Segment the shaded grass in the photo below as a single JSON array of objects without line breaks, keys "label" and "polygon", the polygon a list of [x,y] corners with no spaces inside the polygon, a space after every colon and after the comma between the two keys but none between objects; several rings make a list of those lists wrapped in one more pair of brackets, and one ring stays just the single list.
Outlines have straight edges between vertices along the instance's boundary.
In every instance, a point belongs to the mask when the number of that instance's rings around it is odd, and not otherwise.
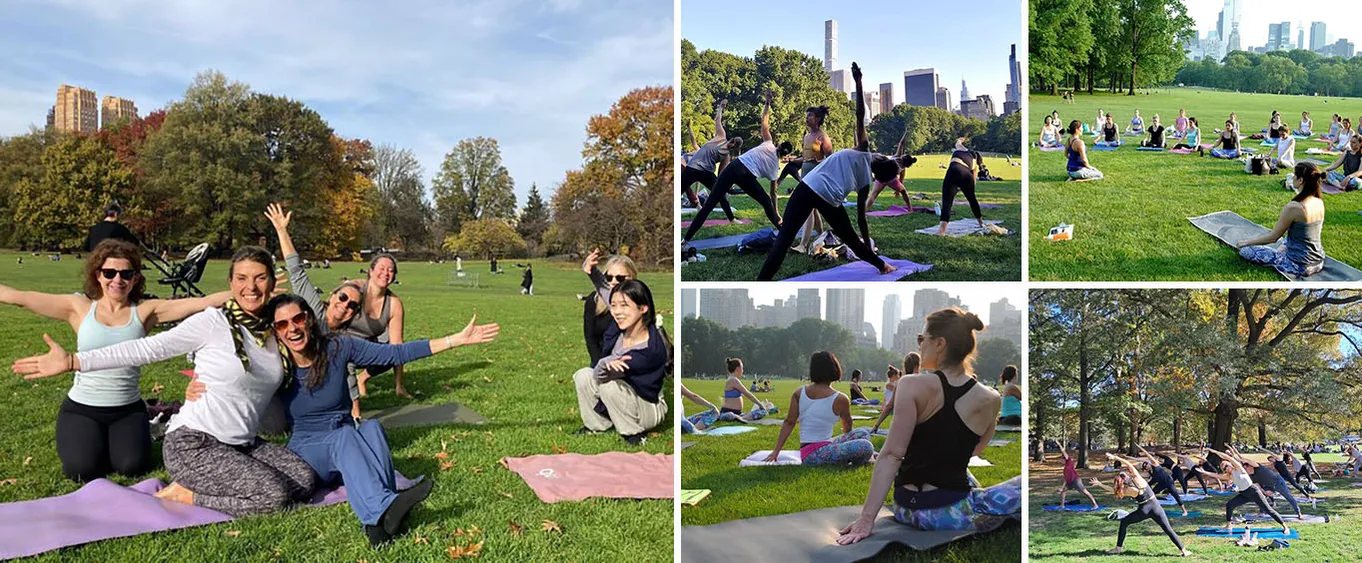
[{"label": "shaded grass", "polygon": [[[868,217],[871,235],[884,256],[935,265],[932,270],[905,277],[905,281],[962,280],[975,281],[1020,281],[1021,236],[996,237],[992,236],[940,237],[915,233],[917,229],[939,225],[939,218],[929,213],[913,213],[896,217]],[[1021,212],[1020,167],[1009,166],[1003,159],[985,159],[990,171],[1005,180],[998,182],[978,182],[976,192],[979,202],[1003,205],[1001,209],[983,209],[985,220],[1000,219],[1003,227],[1019,232]],[[700,251],[707,257],[707,262],[684,264],[681,278],[685,281],[750,281],[756,279],[767,253],[738,255],[735,248]],[[927,200],[913,200],[916,207],[928,206],[941,199],[941,183],[945,173],[937,164],[949,163],[949,155],[919,156],[919,162],[908,169],[905,187],[909,194],[925,193]],[[752,232],[771,226],[762,209],[750,197],[729,195],[736,217],[752,220],[752,224],[706,227],[697,233],[696,240]],[[827,263],[817,262],[802,254],[789,253],[775,279],[782,279],[837,266],[847,262]],[[904,202],[887,188],[877,197],[874,210],[883,210]],[[954,205],[951,219],[972,219],[970,208],[965,205]],[[783,214],[787,200],[784,191],[798,183],[788,178],[781,186],[781,201],[777,206]],[[709,219],[725,219],[721,207],[716,207]],[[848,216],[856,227],[855,207],[847,207]],[[695,216],[691,213],[682,216],[683,223]],[[965,201],[964,196],[957,194],[956,202]],[[852,194],[848,201],[856,202],[857,194]],[[683,235],[686,229],[678,224]]]},{"label": "shaded grass", "polygon": [[[1145,96],[1079,95],[1075,104],[1062,104],[1057,97],[1032,95],[1029,99],[1029,273],[1032,280],[1286,281],[1269,268],[1258,267],[1239,259],[1237,252],[1191,225],[1186,218],[1229,209],[1269,229],[1293,194],[1283,186],[1283,175],[1255,176],[1243,173],[1243,163],[1193,155],[1135,151],[1138,137],[1123,137],[1129,145],[1112,152],[1090,151],[1088,160],[1107,176],[1101,181],[1067,183],[1064,151],[1042,152],[1033,146],[1048,112],[1058,109],[1064,128],[1072,118],[1091,123],[1099,108],[1116,115],[1116,121],[1123,130],[1136,108],[1148,124],[1156,112],[1170,129],[1181,107],[1200,121],[1204,142],[1211,143],[1231,111],[1237,112],[1245,135],[1265,127],[1273,108],[1282,113],[1289,128],[1296,128],[1301,111],[1310,111],[1317,131],[1326,131],[1331,114],[1344,109],[1337,99],[1172,89]],[[1362,265],[1362,192],[1324,196],[1327,211],[1322,242],[1328,255],[1351,265]],[[1075,239],[1055,244],[1043,237],[1060,222],[1075,225]],[[1325,143],[1298,140],[1297,161],[1307,158],[1306,148],[1323,148]],[[1272,149],[1246,139],[1242,143],[1263,153]],[[1331,163],[1334,157],[1313,156]]]},{"label": "shaded grass", "polygon": [[[1044,512],[1041,506],[1057,504],[1059,500],[1057,489],[1062,483],[1062,457],[1051,454],[1046,463],[1031,463],[1029,474],[1029,556],[1031,561],[1072,561],[1117,562],[1135,559],[1152,560],[1216,562],[1229,561],[1261,561],[1268,557],[1275,561],[1343,562],[1356,560],[1357,544],[1362,535],[1354,520],[1362,516],[1362,489],[1350,486],[1351,479],[1326,477],[1320,497],[1328,499],[1312,510],[1307,502],[1301,505],[1305,514],[1329,515],[1339,521],[1323,524],[1304,524],[1296,527],[1302,539],[1290,541],[1292,547],[1269,556],[1258,553],[1255,548],[1235,546],[1232,539],[1195,536],[1194,531],[1201,526],[1224,526],[1224,506],[1231,497],[1215,496],[1187,503],[1189,510],[1202,511],[1201,518],[1171,518],[1173,528],[1194,556],[1181,559],[1172,543],[1154,523],[1148,521],[1129,526],[1123,555],[1106,555],[1105,551],[1115,545],[1118,523],[1105,518],[1110,511],[1092,513]],[[1129,511],[1134,505],[1130,500],[1116,502],[1112,495],[1095,487],[1088,487],[1100,504]],[[1095,476],[1109,486],[1114,474],[1080,469],[1084,483]],[[1321,473],[1328,465],[1320,462],[1324,453],[1314,456]],[[1280,500],[1276,508],[1285,515],[1291,509]],[[1083,495],[1071,491],[1068,498],[1089,502]],[[1245,514],[1258,509],[1240,508],[1235,513]],[[1251,455],[1252,459],[1263,461],[1267,455]],[[1171,514],[1178,512],[1176,507],[1163,507]],[[1274,522],[1254,526],[1275,527]]]},{"label": "shaded grass", "polygon": [[[404,384],[422,403],[461,402],[492,420],[486,425],[446,425],[388,430],[397,469],[410,477],[427,473],[437,482],[430,499],[412,514],[412,531],[381,550],[371,549],[348,505],[304,509],[185,530],[106,541],[38,556],[30,560],[135,561],[303,561],[447,561],[446,546],[471,542],[453,535],[455,529],[481,528],[482,559],[492,561],[670,560],[673,550],[673,502],[664,500],[644,501],[596,499],[543,505],[519,477],[496,463],[502,457],[554,453],[555,447],[586,454],[620,450],[670,453],[674,447],[671,416],[653,432],[644,448],[630,448],[614,433],[575,437],[571,432],[580,427],[571,375],[587,362],[581,327],[582,304],[573,294],[590,292],[590,284],[575,265],[536,261],[536,296],[520,296],[518,270],[505,260],[506,275],[490,276],[485,262],[464,261],[467,272],[482,272],[480,289],[448,285],[452,264],[403,263],[397,292],[407,305],[407,338],[438,337],[459,330],[475,311],[480,321],[501,323],[501,337],[491,345],[457,350],[415,363],[407,369]],[[63,478],[54,445],[54,418],[71,381],[68,375],[29,383],[13,376],[0,378],[0,479],[16,478],[17,484],[0,487],[0,503],[66,494],[80,486]],[[0,307],[0,355],[7,361],[43,351],[41,336],[45,331],[70,350],[75,337],[67,324],[46,320],[14,307]],[[68,258],[56,263],[27,255],[25,265],[15,266],[15,253],[0,253],[0,282],[24,289],[61,293],[79,291],[79,262]],[[178,358],[143,369],[141,387],[144,397],[182,398],[187,379],[175,372],[190,365]],[[377,409],[406,403],[393,394],[391,376],[374,377],[364,409]],[[641,276],[651,287],[661,313],[671,317],[673,277],[668,273]],[[324,290],[335,286],[342,276],[359,277],[360,264],[336,263],[331,270],[311,270],[309,275]],[[202,286],[207,291],[225,290],[225,262],[210,262]],[[443,472],[434,456],[444,442],[455,466]],[[148,477],[167,478],[160,467],[150,475],[114,480],[128,485]],[[541,531],[545,519],[560,523],[563,534]],[[525,527],[522,536],[512,533],[511,520]]]},{"label": "shaded grass", "polygon": [[[872,473],[871,465],[853,468],[811,467],[738,467],[739,461],[757,451],[773,449],[781,427],[758,425],[756,431],[728,436],[683,435],[683,440],[697,443],[682,451],[682,489],[710,489],[712,494],[697,506],[682,508],[682,525],[704,525],[739,519],[784,514],[864,503]],[[996,532],[955,542],[927,552],[899,551],[880,560],[893,561],[1019,561],[1022,548],[1019,527],[1009,526]],[[1020,434],[999,434],[998,438],[1018,440],[1004,447],[989,448],[983,456],[995,465],[970,469],[983,486],[990,486],[1021,474],[1021,445]],[[757,394],[764,400],[774,402],[781,410],[780,417],[787,411],[791,395],[802,383],[792,380],[772,380],[773,392]],[[687,379],[682,382],[691,390],[719,405],[725,380]],[[797,427],[786,445],[786,449],[797,449]],[[855,420],[855,427],[872,426],[874,420]],[[877,450],[883,445],[884,437],[872,436]],[[686,407],[692,415],[701,408],[687,401]],[[845,393],[848,387],[844,382],[834,386]],[[866,414],[860,407],[853,407],[853,415]],[[892,415],[883,427],[888,428]]]}]

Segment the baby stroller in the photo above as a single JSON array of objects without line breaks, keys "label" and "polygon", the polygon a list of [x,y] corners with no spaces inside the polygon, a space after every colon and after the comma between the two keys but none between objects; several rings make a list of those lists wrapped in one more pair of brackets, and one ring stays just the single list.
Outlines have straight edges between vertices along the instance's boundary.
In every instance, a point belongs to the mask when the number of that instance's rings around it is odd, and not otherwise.
[{"label": "baby stroller", "polygon": [[205,295],[195,284],[200,281],[206,265],[208,249],[208,243],[202,243],[192,248],[183,261],[176,263],[165,260],[151,251],[144,249],[144,259],[162,273],[162,277],[156,281],[159,285],[171,286],[172,293],[170,298],[201,297]]}]

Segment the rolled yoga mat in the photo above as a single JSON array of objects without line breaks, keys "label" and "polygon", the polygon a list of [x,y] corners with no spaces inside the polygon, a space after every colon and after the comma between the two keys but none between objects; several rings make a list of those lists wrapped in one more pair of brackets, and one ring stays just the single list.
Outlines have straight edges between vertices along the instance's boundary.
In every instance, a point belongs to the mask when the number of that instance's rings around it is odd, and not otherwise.
[{"label": "rolled yoga mat", "polygon": [[489,422],[487,418],[463,405],[454,402],[431,405],[409,404],[362,414],[364,418],[380,421],[385,428],[393,428],[455,423],[478,424]]},{"label": "rolled yoga mat", "polygon": [[[1193,225],[1235,249],[1235,243],[1269,233],[1270,229],[1254,223],[1231,211],[1222,211],[1188,219]],[[1314,275],[1302,278],[1277,271],[1280,275],[1291,281],[1326,282],[1339,282],[1362,281],[1362,271],[1349,265],[1340,262],[1330,257],[1326,257],[1324,269]]]},{"label": "rolled yoga mat", "polygon": [[[881,509],[870,537],[845,547],[836,544],[839,531],[857,518],[862,508],[858,505],[814,510],[790,514],[736,520],[704,526],[684,526],[680,534],[683,561],[690,563],[741,561],[793,561],[817,563],[837,563],[861,561],[874,557],[890,545],[899,544],[915,550],[928,550],[974,534],[974,531],[923,531],[895,522],[888,508]],[[999,533],[1021,533],[1009,530]]]},{"label": "rolled yoga mat", "polygon": [[934,266],[930,264],[920,264],[907,260],[895,260],[880,255],[881,260],[898,268],[895,272],[888,274],[881,274],[878,269],[866,262],[858,260],[832,268],[808,273],[795,277],[782,280],[787,282],[870,281],[879,282],[899,280],[912,274],[929,270]]}]

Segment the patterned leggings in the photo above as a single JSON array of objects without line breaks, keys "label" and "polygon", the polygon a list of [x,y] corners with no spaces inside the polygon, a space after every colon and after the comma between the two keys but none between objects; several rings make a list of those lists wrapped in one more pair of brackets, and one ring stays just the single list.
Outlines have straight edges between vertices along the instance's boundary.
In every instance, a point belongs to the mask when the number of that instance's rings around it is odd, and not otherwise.
[{"label": "patterned leggings", "polygon": [[1324,264],[1321,263],[1311,268],[1306,268],[1286,259],[1285,244],[1277,247],[1253,245],[1240,248],[1240,257],[1254,264],[1270,266],[1286,274],[1302,277],[1313,275],[1323,269]]},{"label": "patterned leggings", "polygon": [[719,414],[715,411],[711,410],[707,410],[687,417],[682,421],[682,433],[693,433],[698,429],[705,429],[715,424],[719,419]]},{"label": "patterned leggings", "polygon": [[739,419],[745,419],[749,421],[761,419],[774,412],[776,409],[767,410],[758,405],[753,407],[752,410],[745,414],[740,414],[732,412],[723,412],[717,416],[719,421],[742,421]]},{"label": "patterned leggings", "polygon": [[928,509],[914,510],[895,505],[893,510],[895,521],[924,531],[945,530],[971,530],[983,533],[996,529],[1010,519],[1020,521],[1022,491],[1020,475],[1007,481],[984,489],[974,488],[967,497],[952,505]]},{"label": "patterned leggings", "polygon": [[184,427],[166,434],[163,445],[164,464],[171,479],[194,492],[194,504],[239,517],[279,511],[293,502],[307,500],[316,486],[317,477],[307,462],[286,447],[257,439],[251,444],[240,446],[224,444],[209,434]]},{"label": "patterned leggings", "polygon": [[845,434],[835,437],[824,445],[802,457],[802,465],[855,465],[867,463],[875,452],[873,444],[869,439],[869,428],[857,428]]}]

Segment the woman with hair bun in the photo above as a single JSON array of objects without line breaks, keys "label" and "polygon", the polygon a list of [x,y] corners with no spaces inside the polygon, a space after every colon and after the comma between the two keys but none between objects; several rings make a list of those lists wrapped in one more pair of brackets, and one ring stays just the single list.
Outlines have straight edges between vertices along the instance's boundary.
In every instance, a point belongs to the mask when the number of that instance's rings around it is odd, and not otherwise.
[{"label": "woman with hair bun", "polygon": [[[1241,258],[1255,264],[1271,266],[1286,274],[1303,277],[1312,275],[1322,270],[1324,266],[1325,255],[1321,239],[1321,234],[1325,213],[1325,206],[1320,194],[1325,174],[1314,163],[1302,162],[1295,165],[1293,185],[1298,194],[1281,210],[1277,224],[1271,232],[1256,238],[1241,241],[1237,244]],[[1279,246],[1273,246],[1285,234],[1285,243]]]},{"label": "woman with hair bun", "polygon": [[870,536],[879,512],[892,488],[894,520],[921,530],[963,530],[986,532],[1001,526],[1005,520],[1020,518],[1022,493],[1020,476],[985,489],[979,487],[967,470],[970,458],[983,453],[994,433],[1001,402],[999,393],[977,382],[971,364],[976,348],[975,333],[985,328],[977,315],[953,307],[932,312],[918,341],[924,373],[905,376],[898,383],[894,398],[895,416],[873,472],[865,504],[859,518],[842,530],[838,543],[846,546]]}]

